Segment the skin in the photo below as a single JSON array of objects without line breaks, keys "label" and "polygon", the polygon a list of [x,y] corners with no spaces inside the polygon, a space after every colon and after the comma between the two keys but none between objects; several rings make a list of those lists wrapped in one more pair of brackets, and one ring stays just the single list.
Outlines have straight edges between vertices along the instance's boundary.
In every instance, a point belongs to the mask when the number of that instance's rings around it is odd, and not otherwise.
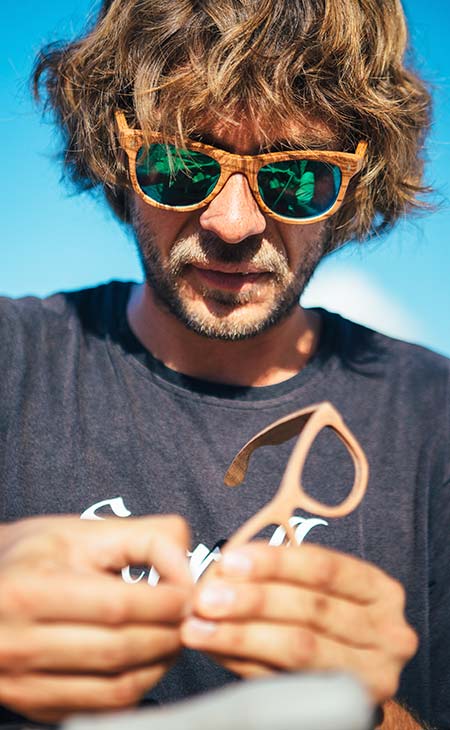
[{"label": "skin", "polygon": [[[180,622],[186,614],[192,590],[192,583],[185,556],[189,541],[188,526],[177,515],[88,523],[74,517],[57,516],[24,520],[0,527],[0,705],[38,722],[55,723],[76,712],[93,712],[121,709],[135,705],[150,687],[156,683],[174,662],[181,648]],[[130,587],[116,574],[127,564],[154,564],[163,579],[155,589],[141,583]]]},{"label": "skin", "polygon": [[352,672],[364,683],[375,703],[383,703],[394,695],[398,687],[399,674],[418,646],[415,635],[404,619],[405,595],[401,585],[371,564],[320,546],[304,544],[299,548],[274,548],[264,544],[254,543],[238,550],[226,552],[213,577],[209,576],[196,590],[193,605],[193,615],[185,620],[182,627],[182,640],[186,646],[209,652],[221,664],[244,677],[264,676],[277,671],[312,670],[339,670]]},{"label": "skin", "polygon": [[[74,712],[119,709],[135,705],[172,665],[182,646],[200,649],[245,678],[282,670],[353,669],[378,703],[395,695],[401,670],[417,649],[417,639],[404,617],[404,592],[400,585],[373,565],[319,546],[305,545],[297,549],[254,544],[230,554],[194,587],[187,565],[188,527],[180,517],[167,516],[88,523],[72,517],[45,517],[0,526],[0,704],[39,722],[58,722]],[[148,282],[134,289],[128,307],[129,324],[150,352],[172,369],[200,378],[257,387],[278,383],[296,374],[316,351],[320,328],[318,316],[299,307],[297,298],[326,248],[327,224],[291,225],[276,222],[260,211],[243,176],[236,173],[207,208],[189,214],[157,210],[136,197],[132,200],[133,222]],[[216,142],[243,154],[257,152],[261,140],[244,125],[238,123],[233,129],[216,127],[212,131]],[[127,564],[153,564],[164,579],[156,588],[125,585],[117,574]],[[236,277],[216,273],[231,263],[243,269],[253,264],[266,273],[236,285]],[[298,137],[312,129],[330,139],[330,131],[316,122],[314,127],[293,129]],[[196,264],[210,267],[209,279],[194,269]]]},{"label": "skin", "polygon": [[[235,173],[206,208],[189,212],[160,210],[149,205],[135,194],[133,201],[133,223],[141,259],[147,275],[147,282],[135,290],[129,304],[128,317],[135,334],[152,353],[169,367],[188,375],[230,384],[261,386],[280,382],[296,374],[306,363],[316,349],[320,326],[317,314],[303,310],[298,304],[298,298],[323,255],[326,245],[327,222],[299,226],[279,222],[263,214],[257,204],[243,175]],[[212,135],[217,145],[242,154],[255,153],[259,147],[259,139],[242,125],[232,129],[217,127]],[[205,280],[199,267],[206,267],[223,272],[228,266],[246,270],[252,267],[267,273],[233,291],[231,281]],[[317,128],[327,140],[332,134],[325,128]],[[176,303],[171,302],[168,292],[175,292]]]}]

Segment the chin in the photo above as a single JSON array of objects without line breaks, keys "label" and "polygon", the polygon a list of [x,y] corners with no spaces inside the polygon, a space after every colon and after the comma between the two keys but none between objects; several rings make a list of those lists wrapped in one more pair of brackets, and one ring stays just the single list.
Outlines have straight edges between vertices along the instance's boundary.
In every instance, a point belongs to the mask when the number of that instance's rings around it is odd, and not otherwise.
[{"label": "chin", "polygon": [[213,301],[197,303],[198,306],[191,304],[183,308],[183,312],[178,312],[177,316],[185,325],[190,330],[206,338],[224,341],[241,341],[253,338],[261,334],[271,328],[287,315],[287,313],[277,314],[269,307],[252,303],[234,306]]}]

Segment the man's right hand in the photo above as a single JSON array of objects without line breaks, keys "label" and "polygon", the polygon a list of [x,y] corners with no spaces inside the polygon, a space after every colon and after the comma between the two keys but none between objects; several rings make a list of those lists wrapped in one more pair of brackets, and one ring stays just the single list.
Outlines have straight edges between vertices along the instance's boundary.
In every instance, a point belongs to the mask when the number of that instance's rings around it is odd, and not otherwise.
[{"label": "man's right hand", "polygon": [[[64,516],[34,518],[0,526],[0,705],[38,722],[56,723],[73,713],[121,709],[135,705],[172,665],[180,649],[180,622],[187,612],[193,585],[186,557],[190,535],[186,523],[177,516],[118,519],[90,522]],[[119,571],[127,565],[154,566],[161,576],[159,584],[154,588],[143,582],[132,585],[123,582]]]}]

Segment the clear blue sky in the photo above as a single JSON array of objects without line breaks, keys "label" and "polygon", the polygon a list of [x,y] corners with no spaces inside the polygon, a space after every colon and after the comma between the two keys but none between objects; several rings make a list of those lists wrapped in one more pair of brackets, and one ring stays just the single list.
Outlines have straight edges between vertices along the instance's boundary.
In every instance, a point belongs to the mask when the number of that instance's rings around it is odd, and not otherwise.
[{"label": "clear blue sky", "polygon": [[[39,0],[3,0],[0,52],[0,131],[2,143],[3,173],[1,177],[2,235],[0,266],[0,293],[13,296],[28,294],[45,295],[56,290],[77,288],[113,278],[140,278],[140,271],[132,242],[104,207],[87,195],[73,196],[60,182],[60,170],[53,157],[56,150],[54,132],[49,123],[44,123],[30,100],[28,77],[35,53],[43,43],[63,37],[72,37],[96,5],[90,0]],[[320,303],[392,334],[417,341],[450,356],[450,123],[450,65],[448,47],[450,8],[444,0],[406,0],[405,4],[418,69],[434,87],[435,119],[428,150],[428,181],[437,188],[443,204],[439,212],[415,222],[403,224],[388,237],[376,243],[347,251],[326,261],[317,274],[305,299],[306,303]]]}]

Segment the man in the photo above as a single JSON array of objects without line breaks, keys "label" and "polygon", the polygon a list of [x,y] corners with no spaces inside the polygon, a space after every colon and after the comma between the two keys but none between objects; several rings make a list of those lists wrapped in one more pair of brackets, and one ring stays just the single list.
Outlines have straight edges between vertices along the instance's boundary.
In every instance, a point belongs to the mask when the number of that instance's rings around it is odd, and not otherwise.
[{"label": "man", "polygon": [[[85,291],[1,303],[1,477],[3,526],[0,531],[0,702],[5,720],[20,716],[50,724],[78,711],[99,711],[134,706],[144,697],[163,703],[231,681],[281,671],[347,670],[356,674],[385,713],[384,728],[450,727],[447,496],[449,477],[448,361],[425,350],[386,338],[325,311],[301,309],[297,300],[322,257],[343,243],[377,233],[420,205],[423,140],[428,125],[429,97],[423,85],[403,64],[407,30],[398,0],[254,1],[105,0],[96,24],[77,42],[44,50],[35,69],[36,89],[44,80],[47,98],[65,137],[65,166],[80,188],[102,187],[117,216],[134,231],[145,275],[144,285],[114,283]],[[367,454],[371,475],[366,496],[357,510],[339,521],[300,512],[293,517],[299,549],[272,546],[284,540],[276,525],[264,532],[262,541],[227,553],[225,541],[275,494],[293,443],[255,453],[244,487],[229,491],[222,479],[235,454],[254,434],[293,411],[324,400],[337,407]],[[343,500],[354,469],[338,440],[326,431],[320,435],[305,468],[304,485],[317,499],[334,504]],[[222,558],[208,574],[207,570],[225,545]]]}]

